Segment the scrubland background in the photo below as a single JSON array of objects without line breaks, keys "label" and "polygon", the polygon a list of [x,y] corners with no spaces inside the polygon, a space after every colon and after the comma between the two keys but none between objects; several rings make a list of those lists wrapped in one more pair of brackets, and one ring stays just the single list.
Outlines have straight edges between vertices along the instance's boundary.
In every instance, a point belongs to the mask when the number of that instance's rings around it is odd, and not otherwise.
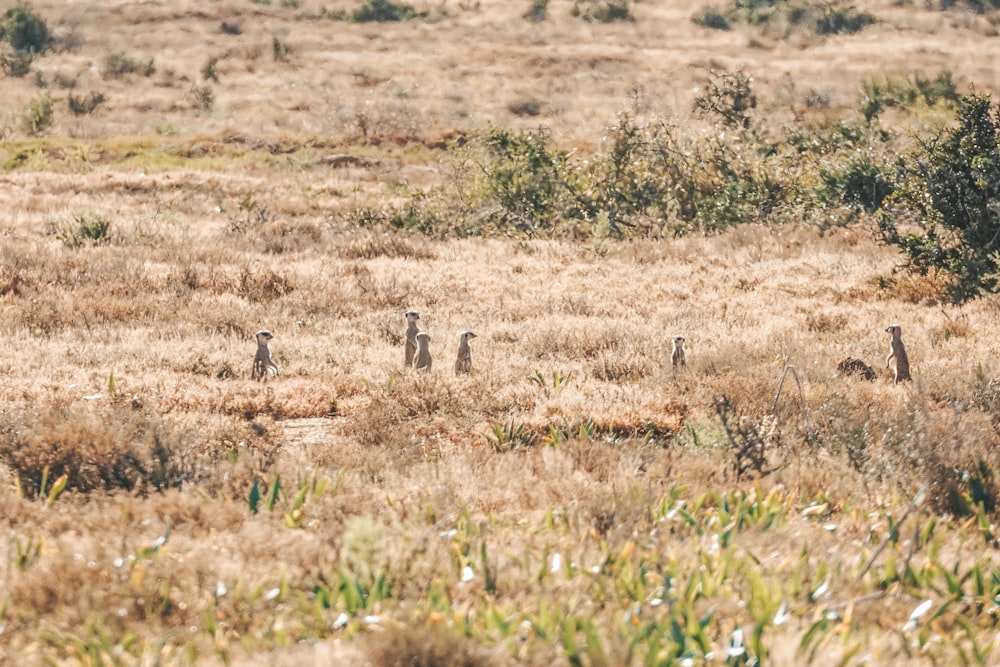
[{"label": "scrubland background", "polygon": [[[785,665],[989,664],[994,663],[1000,571],[996,564],[999,311],[994,296],[952,304],[934,279],[899,272],[901,253],[881,241],[865,209],[839,201],[820,214],[796,200],[752,224],[619,236],[564,222],[561,234],[453,232],[446,221],[420,231],[392,223],[394,213],[457,178],[449,157],[496,127],[537,134],[573,160],[599,156],[623,111],[638,121],[662,117],[689,129],[695,145],[737,132],[692,111],[715,71],[753,76],[753,123],[763,135],[794,127],[806,134],[856,119],[862,95],[878,82],[932,81],[944,71],[959,93],[998,91],[996,15],[989,6],[875,2],[830,8],[868,13],[877,20],[857,32],[823,35],[779,19],[713,29],[693,20],[724,5],[646,0],[632,4],[486,1],[413,5],[416,16],[402,21],[355,21],[358,3],[212,1],[34,2],[55,38],[17,77],[7,62],[0,112],[0,505],[6,558],[0,562],[0,662],[5,664],[464,665],[750,664]],[[874,121],[898,130],[892,150],[949,119],[946,107],[889,108]],[[418,309],[435,358],[427,375],[403,368],[403,311]],[[895,386],[885,368],[888,324],[901,324],[915,379]],[[270,328],[280,377],[251,381],[254,331]],[[474,330],[472,375],[452,373],[459,333]],[[874,382],[837,371],[848,356],[874,367]],[[670,367],[670,337],[686,336],[688,366]],[[624,20],[601,21],[608,7],[624,7]]]}]

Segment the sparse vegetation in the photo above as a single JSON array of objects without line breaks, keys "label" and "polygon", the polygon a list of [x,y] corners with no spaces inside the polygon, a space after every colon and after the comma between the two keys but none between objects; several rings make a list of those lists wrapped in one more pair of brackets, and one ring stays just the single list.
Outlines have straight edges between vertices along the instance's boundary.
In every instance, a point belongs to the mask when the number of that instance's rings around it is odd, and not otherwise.
[{"label": "sparse vegetation", "polygon": [[411,5],[401,2],[393,2],[393,0],[369,0],[354,11],[351,16],[353,21],[358,23],[377,22],[394,22],[407,20],[417,16],[417,12]]},{"label": "sparse vegetation", "polygon": [[102,74],[105,79],[119,79],[131,74],[138,74],[145,77],[151,76],[155,71],[154,59],[144,60],[121,51],[117,51],[109,54],[104,58]]},{"label": "sparse vegetation", "polygon": [[[817,31],[850,29],[851,6],[766,3],[716,8],[729,30],[705,30],[688,22],[697,5],[576,3],[577,19],[564,5],[480,0],[436,5],[418,22],[357,23],[348,6],[266,0],[259,6],[79,3],[38,5],[58,32],[29,77],[3,79],[9,111],[0,113],[0,333],[10,349],[0,360],[0,541],[0,664],[357,665],[905,665],[996,664],[1000,496],[1000,381],[990,335],[1000,324],[995,300],[948,292],[958,284],[992,290],[997,113],[984,97],[995,78],[981,51],[991,23],[962,4],[943,21],[905,3],[864,5],[894,27],[821,38]],[[420,375],[402,367],[402,313],[412,307],[431,336],[435,370]],[[905,328],[914,380],[897,387],[883,367],[887,323]],[[281,377],[252,381],[253,332],[268,327]],[[477,333],[472,374],[453,373],[456,333],[472,326]],[[66,114],[37,132],[23,112],[41,94]],[[136,54],[137,69],[101,79],[107,53]],[[670,365],[670,335],[687,339],[687,366]],[[198,103],[197,88],[210,86],[215,113]],[[895,240],[922,242],[914,259]]]},{"label": "sparse vegetation", "polygon": [[47,92],[44,96],[37,97],[30,102],[22,117],[22,122],[25,132],[30,135],[36,135],[42,133],[52,125],[54,120],[53,101],[50,95]]},{"label": "sparse vegetation", "polygon": [[78,98],[71,93],[67,95],[67,103],[70,110],[75,116],[86,115],[91,113],[101,104],[106,100],[104,96],[101,92],[92,91],[85,96]]}]

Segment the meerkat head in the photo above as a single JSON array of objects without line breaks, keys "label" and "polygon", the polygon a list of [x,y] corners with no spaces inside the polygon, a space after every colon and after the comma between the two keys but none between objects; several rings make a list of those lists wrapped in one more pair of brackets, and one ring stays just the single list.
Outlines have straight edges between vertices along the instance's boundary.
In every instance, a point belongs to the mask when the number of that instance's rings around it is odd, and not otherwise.
[{"label": "meerkat head", "polygon": [[674,345],[678,347],[682,347],[685,340],[685,338],[681,336],[674,336],[672,340],[673,340]]},{"label": "meerkat head", "polygon": [[273,334],[268,330],[259,330],[255,335],[256,340],[258,344],[265,344],[273,339]]},{"label": "meerkat head", "polygon": [[414,310],[410,310],[405,313],[405,318],[408,323],[413,322],[420,319],[419,312]]},{"label": "meerkat head", "polygon": [[430,341],[430,337],[428,333],[422,331],[416,334],[416,338],[418,341],[424,341],[428,342]]},{"label": "meerkat head", "polygon": [[901,327],[898,325],[890,325],[884,330],[888,333],[893,336],[901,334]]},{"label": "meerkat head", "polygon": [[472,338],[477,337],[475,333],[471,331],[465,331],[460,334],[461,341],[467,341]]}]

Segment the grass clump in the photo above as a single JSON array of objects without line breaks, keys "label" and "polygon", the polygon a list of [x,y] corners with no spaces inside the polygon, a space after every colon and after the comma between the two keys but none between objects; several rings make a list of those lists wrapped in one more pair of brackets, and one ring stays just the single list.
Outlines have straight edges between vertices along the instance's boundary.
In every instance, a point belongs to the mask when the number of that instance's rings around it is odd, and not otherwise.
[{"label": "grass clump", "polygon": [[23,496],[52,496],[49,481],[63,478],[64,489],[83,493],[118,490],[132,491],[136,489],[161,491],[197,479],[191,455],[192,445],[181,433],[120,394],[92,399],[103,402],[96,410],[86,405],[52,404],[37,410],[24,410],[5,414],[0,425],[0,459],[15,474]]},{"label": "grass clump", "polygon": [[75,248],[102,245],[109,243],[112,225],[110,218],[95,211],[79,211],[73,213],[66,219],[55,223],[53,233],[66,247]]},{"label": "grass clump", "polygon": [[145,77],[151,76],[155,71],[154,59],[144,60],[139,57],[133,56],[123,51],[117,51],[107,55],[104,60],[102,70],[102,76],[106,79],[120,79],[130,74],[138,74]]},{"label": "grass clump", "polygon": [[67,103],[70,110],[75,116],[89,115],[101,104],[106,100],[102,93],[92,91],[86,95],[78,98],[71,93],[67,97]]},{"label": "grass clump", "polygon": [[26,133],[33,136],[42,133],[54,123],[53,101],[50,95],[47,93],[32,100],[22,116],[22,124]]}]

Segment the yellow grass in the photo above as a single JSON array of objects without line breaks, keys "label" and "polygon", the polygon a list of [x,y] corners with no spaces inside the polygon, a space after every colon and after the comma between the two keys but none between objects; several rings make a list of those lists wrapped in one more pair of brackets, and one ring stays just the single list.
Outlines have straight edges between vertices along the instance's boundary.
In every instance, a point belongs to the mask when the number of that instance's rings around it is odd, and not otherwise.
[{"label": "yellow grass", "polygon": [[[745,227],[714,236],[591,246],[550,241],[444,240],[344,229],[339,213],[396,202],[404,188],[436,184],[443,141],[493,124],[551,128],[558,145],[586,152],[620,111],[637,102],[643,113],[685,116],[710,66],[741,67],[754,76],[769,123],[790,123],[807,91],[831,95],[834,111],[853,108],[861,78],[877,72],[946,69],[976,91],[1000,90],[989,53],[996,33],[987,20],[872,2],[882,23],[855,36],[826,39],[749,30],[709,31],[689,22],[700,3],[636,3],[631,24],[593,25],[570,16],[571,2],[553,1],[542,24],[522,20],[527,4],[491,1],[427,6],[435,20],[363,26],[320,16],[353,4],[161,3],[33,3],[61,38],[74,35],[79,46],[40,57],[31,69],[51,84],[57,74],[109,98],[92,116],[72,117],[56,85],[57,121],[42,137],[24,137],[15,119],[40,90],[32,77],[4,80],[4,138],[0,148],[0,332],[8,353],[0,358],[0,532],[9,548],[0,568],[0,664],[94,664],[93,647],[111,646],[104,660],[124,664],[394,664],[393,647],[434,664],[569,664],[567,651],[543,629],[546,613],[595,620],[607,642],[607,664],[640,659],[614,633],[667,613],[662,571],[695,574],[733,558],[734,575],[691,607],[714,615],[708,626],[717,653],[736,626],[749,629],[778,602],[748,593],[753,572],[791,601],[791,620],[764,633],[770,665],[803,665],[807,630],[837,610],[812,664],[943,664],[969,645],[956,616],[966,613],[984,645],[994,631],[981,599],[892,578],[885,554],[867,576],[858,573],[922,484],[931,490],[912,522],[936,527],[937,555],[922,540],[913,570],[943,578],[949,567],[966,572],[996,545],[970,515],[953,516],[966,474],[980,461],[997,471],[996,301],[983,298],[960,308],[939,303],[928,280],[891,277],[899,254],[876,243],[868,225],[829,230]],[[753,497],[757,488],[782,519],[738,531],[730,550],[713,545],[725,508],[712,497]],[[734,450],[714,406],[724,396],[741,415],[737,423],[766,435],[764,470],[737,479]],[[338,572],[392,579],[392,596],[340,618],[345,602],[322,607],[315,591],[336,588]],[[435,366],[427,375],[403,368],[403,312],[416,308],[430,337]],[[112,221],[109,244],[69,249],[55,234],[77,212],[97,212]],[[889,323],[901,323],[915,381],[895,387],[883,367]],[[115,50],[155,59],[155,75],[102,79],[102,58]],[[901,629],[923,594],[955,607],[924,627],[939,638],[922,642]],[[250,380],[255,330],[273,330],[272,353],[282,375],[262,383]],[[209,56],[219,57],[214,109],[196,113],[189,94]],[[872,384],[837,374],[837,363],[849,355],[867,361],[880,375]],[[452,372],[460,331],[474,330],[472,375]],[[670,367],[670,338],[687,338],[687,368]],[[695,530],[676,510],[699,500],[706,504]],[[509,446],[498,437],[518,426],[534,446]],[[899,564],[914,552],[902,538],[886,550]],[[635,605],[621,591],[636,580],[650,588]],[[772,415],[772,404],[787,366],[794,366],[803,393],[789,376]],[[540,100],[540,116],[517,116],[511,108]],[[551,569],[553,554],[592,576]],[[281,60],[271,57],[274,36],[291,49]],[[263,507],[279,476],[286,495]],[[45,498],[64,471],[67,491]],[[240,35],[222,34],[222,21],[240,23]],[[825,578],[831,593],[810,598]],[[152,466],[158,446],[169,466]],[[602,664],[594,650],[581,663]]]}]

